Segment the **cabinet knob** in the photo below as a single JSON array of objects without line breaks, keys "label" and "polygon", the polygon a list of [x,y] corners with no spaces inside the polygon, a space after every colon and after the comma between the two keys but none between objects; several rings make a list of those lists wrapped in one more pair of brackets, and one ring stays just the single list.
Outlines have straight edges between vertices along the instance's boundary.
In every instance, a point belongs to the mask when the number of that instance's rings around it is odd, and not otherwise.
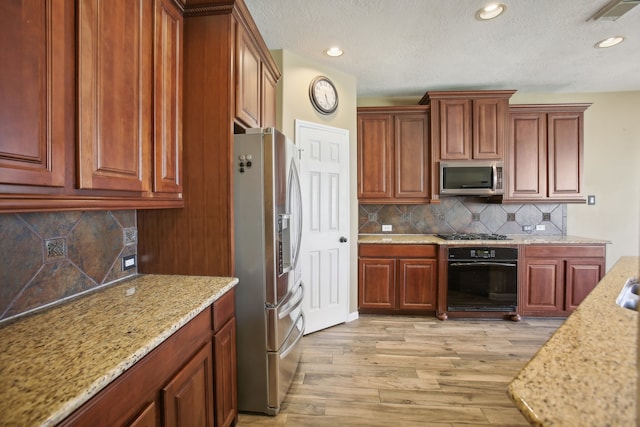
[{"label": "cabinet knob", "polygon": [[348,239],[346,237],[342,236],[341,236],[339,240],[342,244],[343,243],[347,242]]}]

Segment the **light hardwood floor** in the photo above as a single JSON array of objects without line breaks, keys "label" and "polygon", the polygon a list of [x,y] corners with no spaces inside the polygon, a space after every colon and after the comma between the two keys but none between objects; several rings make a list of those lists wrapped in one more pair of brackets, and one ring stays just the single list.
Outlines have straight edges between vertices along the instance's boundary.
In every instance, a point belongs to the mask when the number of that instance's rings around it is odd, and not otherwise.
[{"label": "light hardwood floor", "polygon": [[467,320],[451,319],[443,322],[431,317],[362,315],[358,320],[308,335],[302,339],[302,356],[296,377],[283,403],[281,412],[276,417],[240,414],[238,426],[425,426],[443,427],[464,426],[524,426],[528,425],[506,394],[506,386],[563,321],[559,319],[525,319],[520,322],[493,320]]}]

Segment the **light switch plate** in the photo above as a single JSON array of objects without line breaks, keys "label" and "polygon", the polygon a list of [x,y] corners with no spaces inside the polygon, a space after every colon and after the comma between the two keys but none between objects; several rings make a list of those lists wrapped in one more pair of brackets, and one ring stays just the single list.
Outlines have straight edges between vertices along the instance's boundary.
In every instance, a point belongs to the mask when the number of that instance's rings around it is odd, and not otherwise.
[{"label": "light switch plate", "polygon": [[587,200],[587,204],[590,205],[595,205],[596,201],[595,195],[588,195]]}]

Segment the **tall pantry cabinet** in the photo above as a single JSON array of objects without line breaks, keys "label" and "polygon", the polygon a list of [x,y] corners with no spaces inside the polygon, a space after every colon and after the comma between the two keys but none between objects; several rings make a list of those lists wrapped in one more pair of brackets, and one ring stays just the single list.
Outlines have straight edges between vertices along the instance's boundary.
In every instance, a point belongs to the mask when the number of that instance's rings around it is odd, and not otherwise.
[{"label": "tall pantry cabinet", "polygon": [[244,3],[239,0],[192,0],[186,2],[184,14],[183,158],[184,174],[183,185],[184,209],[155,211],[138,210],[139,256],[139,271],[146,273],[230,276],[234,275],[233,218],[233,132],[243,132],[245,128],[275,126],[275,86],[281,75]]}]

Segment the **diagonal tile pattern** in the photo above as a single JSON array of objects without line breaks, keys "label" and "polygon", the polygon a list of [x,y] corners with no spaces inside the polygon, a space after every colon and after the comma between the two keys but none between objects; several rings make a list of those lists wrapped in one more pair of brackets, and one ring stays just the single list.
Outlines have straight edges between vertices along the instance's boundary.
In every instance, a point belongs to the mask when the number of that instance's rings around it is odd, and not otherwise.
[{"label": "diagonal tile pattern", "polygon": [[0,215],[0,253],[12,255],[3,257],[0,266],[0,323],[20,315],[60,301],[86,291],[110,284],[125,277],[137,274],[137,269],[123,271],[119,261],[122,255],[137,254],[137,234],[135,210],[117,211],[65,212],[9,214]]}]

